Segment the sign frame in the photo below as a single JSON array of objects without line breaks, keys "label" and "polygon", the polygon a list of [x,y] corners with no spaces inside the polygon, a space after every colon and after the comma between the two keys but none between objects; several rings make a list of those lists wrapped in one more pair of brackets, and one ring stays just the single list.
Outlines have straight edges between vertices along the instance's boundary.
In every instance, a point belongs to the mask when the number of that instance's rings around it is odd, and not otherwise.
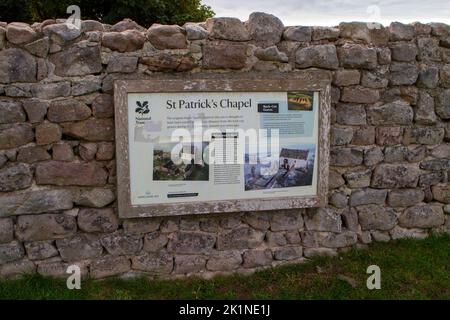
[{"label": "sign frame", "polygon": [[[330,141],[329,136],[330,128],[331,88],[330,73],[323,70],[306,70],[293,72],[275,73],[224,73],[168,74],[156,75],[146,79],[114,80],[114,87],[117,183],[117,192],[119,217],[128,218],[190,215],[216,213],[251,211],[280,210],[298,208],[319,207],[327,204]],[[206,92],[228,92],[238,92],[315,91],[319,92],[318,129],[317,194],[312,196],[294,196],[270,198],[187,202],[167,204],[135,205],[131,204],[128,122],[128,93],[135,93]]]}]

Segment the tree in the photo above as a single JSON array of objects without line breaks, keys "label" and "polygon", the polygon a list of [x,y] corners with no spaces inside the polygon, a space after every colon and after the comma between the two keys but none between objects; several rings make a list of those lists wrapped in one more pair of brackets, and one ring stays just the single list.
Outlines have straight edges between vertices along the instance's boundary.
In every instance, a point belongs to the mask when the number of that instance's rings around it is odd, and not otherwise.
[{"label": "tree", "polygon": [[78,5],[81,10],[81,18],[84,20],[91,19],[100,21],[103,23],[113,24],[126,18],[130,18],[143,26],[148,27],[153,23],[170,24],[177,24],[181,25],[187,22],[196,22],[203,21],[215,15],[210,7],[201,3],[201,0],[98,0],[94,1],[90,0],[35,0],[31,1],[21,0],[0,0],[0,21],[4,21],[8,22],[19,21],[30,23],[42,21],[46,19],[65,18],[69,16],[66,12],[68,5]]}]

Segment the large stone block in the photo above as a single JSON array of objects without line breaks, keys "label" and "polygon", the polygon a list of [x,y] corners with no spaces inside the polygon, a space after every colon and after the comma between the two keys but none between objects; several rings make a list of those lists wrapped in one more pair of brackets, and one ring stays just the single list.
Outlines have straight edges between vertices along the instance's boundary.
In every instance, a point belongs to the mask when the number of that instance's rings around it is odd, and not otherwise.
[{"label": "large stone block", "polygon": [[207,269],[211,271],[231,271],[237,269],[241,264],[243,260],[240,252],[236,251],[225,251],[223,252],[219,252],[214,254],[209,257],[206,266]]},{"label": "large stone block", "polygon": [[101,259],[95,260],[90,264],[90,276],[95,279],[98,279],[118,275],[126,272],[130,270],[131,266],[130,260],[125,257],[121,256],[117,257],[108,256]]},{"label": "large stone block", "polygon": [[156,231],[146,234],[144,238],[144,245],[143,250],[147,252],[157,252],[163,249],[167,244],[169,240],[168,236],[167,234]]},{"label": "large stone block", "polygon": [[167,253],[148,253],[141,255],[132,257],[132,269],[148,272],[152,274],[159,275],[169,274],[172,272],[174,264],[173,260],[173,256]]},{"label": "large stone block", "polygon": [[417,186],[419,175],[419,169],[417,165],[411,164],[380,164],[374,170],[371,183],[371,187],[378,188],[413,188]]},{"label": "large stone block", "polygon": [[30,163],[52,159],[50,155],[45,148],[38,146],[28,146],[30,147],[26,147],[19,149],[17,156],[17,161],[19,162]]},{"label": "large stone block", "polygon": [[84,120],[90,117],[91,113],[91,109],[85,104],[78,100],[72,99],[68,99],[64,100],[58,100],[51,103],[47,113],[47,118],[52,122],[64,122]]},{"label": "large stone block", "polygon": [[348,68],[355,68],[369,69],[374,69],[377,65],[377,53],[376,49],[372,48],[365,47],[361,45],[353,44],[346,44],[338,49],[338,53],[341,66]]},{"label": "large stone block", "polygon": [[411,40],[414,38],[415,34],[415,29],[413,25],[400,23],[401,22],[392,22],[390,25],[389,29],[390,35],[390,40],[393,41]]},{"label": "large stone block", "polygon": [[104,188],[96,188],[92,189],[82,190],[80,192],[74,200],[75,204],[82,206],[89,207],[93,207],[100,208],[105,206],[109,204],[115,200],[115,196],[114,192],[110,189]]},{"label": "large stone block", "polygon": [[357,243],[358,239],[356,233],[352,231],[344,231],[346,232],[335,234],[337,233],[333,233],[329,235],[322,241],[321,245],[328,248],[337,248],[348,247],[353,245]]},{"label": "large stone block", "polygon": [[105,248],[109,254],[114,255],[137,255],[141,250],[143,246],[142,239],[140,235],[131,235],[124,232],[118,232],[120,231],[109,234],[107,234],[101,237],[101,243]]},{"label": "large stone block", "polygon": [[396,62],[391,64],[390,71],[390,84],[395,86],[396,85],[411,85],[415,84],[418,78],[419,72],[417,67],[415,64],[403,62]]},{"label": "large stone block", "polygon": [[0,83],[25,82],[36,82],[37,69],[36,65],[36,61],[34,57],[25,51],[20,49],[12,48],[7,49],[0,51]]},{"label": "large stone block", "polygon": [[217,249],[222,250],[245,249],[258,247],[262,243],[264,239],[265,233],[261,231],[246,227],[242,227],[229,231],[224,232],[219,234],[217,242]]},{"label": "large stone block", "polygon": [[[171,71],[182,72],[192,70],[196,65],[196,60],[189,54],[180,54],[164,52],[149,52],[140,58],[139,62],[146,65],[150,71]],[[223,62],[223,63],[229,65],[231,69],[236,68],[239,63],[245,64],[246,57],[242,55],[245,51],[232,52],[234,48],[229,48],[227,52],[220,53],[229,60]],[[212,61],[214,55],[219,53],[217,52],[210,52],[209,57],[212,69],[221,67],[215,67],[215,63],[222,63],[222,61],[216,62]],[[214,51],[214,48],[210,49]]]},{"label": "large stone block", "polygon": [[98,257],[103,253],[103,249],[99,240],[97,236],[86,234],[78,234],[70,238],[60,239],[56,240],[56,245],[60,253],[62,259],[67,262],[75,261],[79,261],[89,259],[93,259]]},{"label": "large stone block", "polygon": [[271,264],[273,260],[273,258],[271,250],[267,249],[257,249],[255,250],[249,250],[244,252],[243,257],[243,267],[246,268],[253,268],[266,266]]},{"label": "large stone block", "polygon": [[38,123],[43,121],[45,116],[46,115],[49,104],[49,102],[41,100],[35,99],[32,99],[28,100],[24,100],[23,103],[23,107],[25,110],[28,117],[28,120],[32,123]]},{"label": "large stone block", "polygon": [[26,215],[18,217],[16,228],[16,237],[22,241],[34,241],[58,239],[73,235],[77,230],[75,218],[71,216],[63,214],[42,214],[40,215]]},{"label": "large stone block", "polygon": [[0,244],[3,243],[8,243],[14,240],[14,229],[13,220],[10,218],[0,218]]},{"label": "large stone block", "polygon": [[[46,83],[36,83],[31,86],[31,90],[33,97],[40,99],[51,99],[70,96],[71,84],[67,80],[62,82]],[[47,107],[49,104],[49,102],[46,102]],[[24,106],[25,108],[25,101]]]},{"label": "large stone block", "polygon": [[389,205],[393,207],[407,207],[422,202],[425,196],[423,190],[419,189],[397,189],[390,191],[387,200]]},{"label": "large stone block", "polygon": [[359,220],[362,230],[389,230],[393,228],[397,222],[397,216],[394,211],[394,210],[390,208],[386,208],[382,206],[373,204],[370,204],[357,207],[358,214]]},{"label": "large stone block", "polygon": [[389,103],[377,106],[371,106],[366,108],[368,123],[374,125],[408,125],[412,124],[414,113],[413,109],[408,103],[401,101],[397,101],[395,102]]},{"label": "large stone block", "polygon": [[236,18],[222,17],[216,18],[210,18],[206,20],[206,28],[209,33],[209,37],[213,39],[227,40],[234,41],[247,41],[250,39],[250,35],[244,24],[240,20]]},{"label": "large stone block", "polygon": [[174,273],[180,274],[184,274],[195,273],[205,270],[206,263],[206,259],[204,256],[196,255],[176,255],[174,261]]},{"label": "large stone block", "polygon": [[415,110],[414,121],[419,124],[430,125],[435,124],[437,119],[435,112],[435,107],[434,98],[425,91],[419,91],[419,99]]},{"label": "large stone block", "polygon": [[443,90],[438,96],[437,98],[437,102],[435,106],[435,110],[438,115],[441,119],[450,119],[450,91],[448,88],[447,90]]},{"label": "large stone block", "polygon": [[81,208],[78,214],[78,225],[81,230],[87,232],[98,232],[103,233],[112,232],[118,229],[118,218],[114,212],[113,208],[93,209],[87,208]]},{"label": "large stone block", "polygon": [[391,46],[392,55],[392,59],[396,61],[403,62],[408,62],[415,61],[416,57],[418,53],[418,50],[416,45],[411,43],[396,43]]},{"label": "large stone block", "polygon": [[142,234],[152,232],[158,230],[160,226],[161,222],[161,220],[157,218],[140,218],[138,219],[128,219],[123,222],[123,226],[124,230],[127,234]]},{"label": "large stone block", "polygon": [[54,54],[50,55],[50,60],[55,66],[55,74],[59,76],[78,76],[99,73],[102,69],[99,44],[92,44],[86,41],[82,41]]},{"label": "large stone block", "polygon": [[415,206],[408,208],[399,216],[399,226],[407,228],[428,228],[437,227],[443,225],[445,221],[445,217],[441,206],[430,205],[424,204],[420,204]]},{"label": "large stone block", "polygon": [[31,125],[27,123],[14,124],[14,125],[10,124],[0,125],[0,149],[8,149],[13,148],[24,145],[34,140],[34,133]]},{"label": "large stone block", "polygon": [[39,184],[58,185],[63,186],[69,185],[80,186],[101,186],[106,184],[108,173],[102,166],[95,162],[83,163],[69,163],[58,161],[49,161],[47,162],[39,163],[36,168],[36,183]]},{"label": "large stone block", "polygon": [[120,32],[107,32],[103,33],[101,41],[103,46],[115,51],[124,52],[128,52],[135,51],[142,48],[145,41],[145,37],[143,33],[137,30],[127,30]]},{"label": "large stone block", "polygon": [[335,45],[327,44],[325,45],[317,45],[298,49],[295,56],[296,62],[296,67],[301,69],[313,67],[328,69],[337,69],[339,66]]},{"label": "large stone block", "polygon": [[246,27],[249,32],[251,40],[262,43],[265,46],[269,46],[277,44],[281,39],[283,32],[284,26],[280,19],[273,15],[261,12],[255,12],[251,13],[247,22],[246,23]]},{"label": "large stone block", "polygon": [[64,123],[61,124],[63,128],[63,133],[69,136],[77,138],[84,139],[88,141],[114,141],[114,123],[112,119],[95,119],[91,118],[83,121]]},{"label": "large stone block", "polygon": [[290,260],[299,259],[302,257],[303,252],[302,247],[296,246],[286,246],[284,247],[276,248],[272,250],[273,252],[273,256],[275,260],[281,260],[286,261]]},{"label": "large stone block", "polygon": [[16,164],[8,165],[0,169],[0,191],[5,192],[19,190],[28,188],[31,184],[33,176],[32,172],[28,164],[21,163]]},{"label": "large stone block", "polygon": [[312,31],[311,27],[305,26],[292,26],[290,27],[286,27],[283,33],[283,40],[299,42],[310,42],[311,40],[312,35]]},{"label": "large stone block", "polygon": [[207,253],[211,251],[214,246],[216,239],[214,235],[203,233],[195,232],[179,231],[174,234],[172,240],[171,238],[167,246],[168,251],[184,254],[192,254]]},{"label": "large stone block", "polygon": [[24,255],[24,250],[22,245],[17,241],[12,241],[12,242],[4,244],[0,244],[0,265],[21,259]]},{"label": "large stone block", "polygon": [[363,105],[353,104],[337,104],[336,109],[336,119],[337,123],[344,125],[366,125],[366,113],[365,109]]},{"label": "large stone block", "polygon": [[340,37],[345,38],[351,39],[357,41],[363,41],[369,44],[379,45],[386,44],[389,40],[389,33],[388,29],[376,23],[358,22],[344,22],[339,24],[340,33]]},{"label": "large stone block", "polygon": [[6,36],[9,42],[18,45],[22,45],[33,41],[37,38],[37,34],[28,24],[20,22],[12,22],[7,25],[6,30]]},{"label": "large stone block", "polygon": [[246,63],[247,55],[247,45],[243,44],[233,43],[208,43],[203,46],[203,67],[207,69],[241,69],[245,67]]},{"label": "large stone block", "polygon": [[20,102],[8,100],[0,100],[0,124],[12,123],[23,122],[26,120],[26,116],[24,110],[23,112],[22,103]]},{"label": "large stone block", "polygon": [[323,207],[325,208],[320,208],[313,210],[308,210],[304,218],[306,229],[310,231],[340,232],[341,232],[342,228],[342,221],[339,213],[331,208]]},{"label": "large stone block", "polygon": [[350,198],[350,206],[357,206],[369,204],[373,204],[384,205],[386,198],[387,194],[387,190],[381,190],[368,188],[364,188],[366,189],[353,190]]},{"label": "large stone block", "polygon": [[25,258],[25,259],[13,261],[0,266],[0,277],[9,278],[16,278],[20,277],[24,275],[30,275],[35,273],[36,271],[36,267],[33,262]]},{"label": "large stone block", "polygon": [[379,91],[375,89],[367,88],[360,86],[352,86],[350,87],[344,87],[342,91],[341,97],[341,101],[346,102],[352,103],[356,103],[369,104],[377,102],[380,98]]},{"label": "large stone block", "polygon": [[363,160],[363,153],[362,149],[337,147],[338,148],[332,148],[330,152],[330,161],[331,165],[340,166],[356,166],[362,164]]},{"label": "large stone block", "polygon": [[161,50],[166,49],[183,49],[187,48],[187,43],[184,29],[176,25],[166,25],[154,24],[147,30],[147,38],[154,47]]},{"label": "large stone block", "polygon": [[271,225],[270,229],[273,231],[281,231],[298,230],[303,228],[302,210],[285,211],[276,212],[271,216],[270,225]]},{"label": "large stone block", "polygon": [[27,256],[30,260],[42,260],[57,256],[59,253],[55,246],[54,247],[53,241],[35,241],[31,242],[25,242],[24,246],[26,250]]},{"label": "large stone block", "polygon": [[38,125],[35,130],[36,138],[36,143],[39,145],[44,145],[49,144],[60,141],[62,137],[62,131],[61,127],[57,124],[53,123],[45,122]]},{"label": "large stone block", "polygon": [[436,127],[415,127],[411,128],[405,128],[404,139],[405,144],[421,144],[432,145],[441,143],[444,137],[444,129]]},{"label": "large stone block", "polygon": [[436,185],[432,186],[432,191],[434,199],[435,199],[440,202],[448,204],[450,204],[450,183],[446,183],[448,184],[438,185]]}]

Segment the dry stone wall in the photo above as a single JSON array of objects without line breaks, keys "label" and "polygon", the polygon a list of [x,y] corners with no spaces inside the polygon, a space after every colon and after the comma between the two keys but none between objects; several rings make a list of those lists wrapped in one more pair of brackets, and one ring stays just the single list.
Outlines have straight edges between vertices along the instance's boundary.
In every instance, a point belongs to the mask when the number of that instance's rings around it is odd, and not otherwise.
[{"label": "dry stone wall", "polygon": [[[389,27],[371,28],[365,23],[343,23],[336,27],[285,26],[278,18],[268,14],[253,13],[245,23],[233,18],[215,18],[202,23],[189,23],[183,26],[152,25],[148,30],[127,19],[112,26],[93,21],[82,21],[81,31],[69,28],[58,19],[30,25],[19,23],[0,23],[0,276],[5,277],[37,272],[44,275],[64,276],[68,264],[79,264],[85,277],[100,278],[115,275],[147,274],[167,277],[192,274],[208,276],[220,272],[243,272],[284,263],[299,262],[316,255],[331,255],[351,247],[363,247],[374,241],[385,241],[406,237],[422,238],[434,232],[450,232],[450,185],[448,181],[450,161],[450,26],[443,24],[410,24],[392,23]],[[333,84],[329,205],[323,208],[267,212],[248,212],[169,218],[119,219],[116,209],[113,86],[114,79],[150,79],[153,75],[168,72],[184,75],[201,71],[215,72],[224,78],[228,72],[279,72],[319,68],[327,71]]]}]

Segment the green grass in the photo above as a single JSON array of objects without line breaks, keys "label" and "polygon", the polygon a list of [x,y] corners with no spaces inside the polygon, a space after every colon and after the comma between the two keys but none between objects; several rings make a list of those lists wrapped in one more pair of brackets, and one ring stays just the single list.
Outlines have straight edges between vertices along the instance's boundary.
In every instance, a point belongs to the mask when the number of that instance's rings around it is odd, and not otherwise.
[{"label": "green grass", "polygon": [[[386,243],[375,243],[367,250],[352,250],[335,258],[318,258],[304,264],[279,267],[258,272],[250,276],[237,275],[224,277],[217,277],[211,280],[192,278],[177,280],[150,280],[143,278],[124,280],[111,278],[101,281],[89,280],[82,282],[82,290],[68,290],[64,281],[35,276],[14,280],[0,280],[0,299],[450,299],[450,236],[441,236],[420,240],[403,240]],[[374,264],[381,268],[381,290],[368,290],[366,286],[366,268]],[[350,277],[351,281],[357,283],[353,288],[342,276]]]}]

